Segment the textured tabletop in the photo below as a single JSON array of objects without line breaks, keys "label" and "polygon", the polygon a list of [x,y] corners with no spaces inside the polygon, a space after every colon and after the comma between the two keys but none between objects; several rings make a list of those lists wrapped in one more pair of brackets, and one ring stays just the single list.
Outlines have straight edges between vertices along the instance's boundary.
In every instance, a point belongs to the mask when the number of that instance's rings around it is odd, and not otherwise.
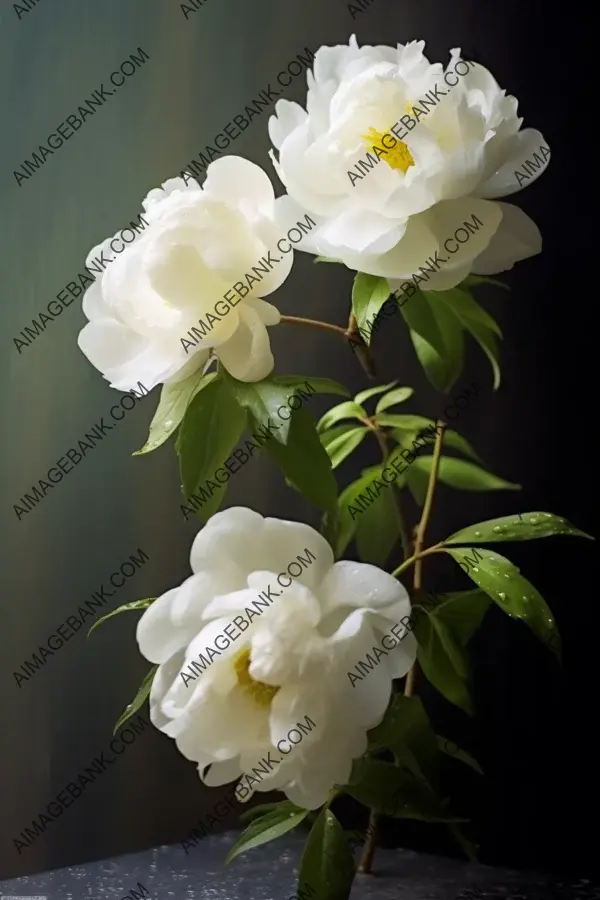
[{"label": "textured tabletop", "polygon": [[[296,867],[303,844],[303,836],[290,836],[251,851],[223,869],[222,861],[236,834],[230,832],[204,839],[186,855],[180,844],[150,849],[139,853],[0,882],[0,899],[23,898],[39,900],[194,900],[287,900],[294,897]],[[501,898],[505,900],[600,900],[600,887],[585,880],[567,882],[540,875],[522,873],[425,855],[405,850],[379,850],[376,858],[379,874],[375,876],[358,876],[351,900],[483,900]]]}]

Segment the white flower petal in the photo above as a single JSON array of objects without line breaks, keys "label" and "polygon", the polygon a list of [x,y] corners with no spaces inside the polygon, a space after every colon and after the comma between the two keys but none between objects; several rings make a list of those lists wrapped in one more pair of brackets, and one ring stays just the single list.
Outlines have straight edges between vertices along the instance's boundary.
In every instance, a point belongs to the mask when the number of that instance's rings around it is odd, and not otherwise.
[{"label": "white flower petal", "polygon": [[147,608],[138,622],[136,630],[136,635],[140,651],[145,658],[154,663],[166,663],[178,651],[185,647],[202,626],[201,610],[195,615],[190,615],[183,619],[181,625],[174,625],[172,618],[172,609],[181,587],[170,590],[158,598]]},{"label": "white flower petal", "polygon": [[215,351],[220,360],[230,374],[238,380],[250,382],[259,381],[267,377],[273,369],[274,361],[270,346],[268,332],[259,315],[253,308],[241,306],[240,311],[240,326],[229,340],[219,346]]},{"label": "white flower petal", "polygon": [[281,314],[277,308],[270,303],[259,298],[254,298],[255,297],[247,300],[245,304],[256,311],[262,323],[266,326],[271,326],[279,323],[281,319]]},{"label": "white flower petal", "polygon": [[328,598],[326,609],[328,613],[338,607],[345,606],[363,610],[366,607],[380,611],[385,615],[387,609],[397,604],[409,603],[406,590],[400,581],[373,565],[350,561],[338,561],[332,566],[320,587],[320,593]]},{"label": "white flower petal", "polygon": [[502,213],[502,223],[487,248],[473,261],[472,272],[481,275],[491,275],[512,269],[516,262],[538,254],[542,251],[542,237],[537,225],[519,208],[510,204],[499,202]]},{"label": "white flower petal", "polygon": [[244,507],[232,507],[214,514],[198,533],[192,545],[190,556],[190,566],[195,573],[204,570],[226,571],[227,566],[235,567],[242,574],[239,589],[246,587],[246,574],[258,568],[265,569],[268,555],[262,539],[262,534],[264,519],[259,513]]},{"label": "white flower petal", "polygon": [[203,190],[218,200],[223,201],[235,209],[239,209],[251,219],[259,214],[268,218],[273,218],[274,202],[274,190],[269,178],[262,168],[239,156],[226,156],[214,161],[208,168]]},{"label": "white flower petal", "polygon": [[478,189],[479,196],[490,199],[507,196],[522,190],[541,176],[549,164],[551,155],[550,150],[541,132],[534,129],[524,129],[505,143],[503,163],[498,168]]}]

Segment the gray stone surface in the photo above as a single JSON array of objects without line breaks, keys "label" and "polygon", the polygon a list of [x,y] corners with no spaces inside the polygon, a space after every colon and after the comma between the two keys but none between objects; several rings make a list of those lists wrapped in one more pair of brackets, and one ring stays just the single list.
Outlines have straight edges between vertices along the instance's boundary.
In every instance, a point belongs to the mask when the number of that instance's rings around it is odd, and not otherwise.
[{"label": "gray stone surface", "polygon": [[[0,897],[33,898],[47,900],[134,900],[136,896],[145,900],[287,900],[294,897],[297,865],[306,836],[293,835],[251,851],[224,868],[223,859],[236,834],[229,832],[204,839],[186,855],[180,845],[163,846],[134,854],[14,879],[0,883]],[[406,850],[379,850],[376,857],[377,876],[357,876],[351,900],[600,900],[600,886],[585,880],[567,882],[541,875],[494,868],[420,854]]]}]

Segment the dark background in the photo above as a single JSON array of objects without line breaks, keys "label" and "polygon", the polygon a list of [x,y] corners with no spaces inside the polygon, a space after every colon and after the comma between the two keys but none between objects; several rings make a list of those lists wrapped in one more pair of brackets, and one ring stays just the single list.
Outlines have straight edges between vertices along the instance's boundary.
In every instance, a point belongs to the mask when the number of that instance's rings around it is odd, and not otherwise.
[{"label": "dark background", "polygon": [[[518,97],[525,124],[542,130],[553,152],[550,167],[535,184],[510,198],[535,219],[544,237],[544,252],[503,277],[513,291],[479,290],[504,331],[503,384],[494,395],[488,363],[473,346],[461,385],[480,382],[480,398],[462,415],[457,428],[473,443],[493,472],[524,486],[522,493],[471,495],[440,489],[429,535],[433,540],[471,522],[518,510],[548,510],[564,516],[588,532],[596,533],[592,332],[594,247],[584,208],[595,180],[594,101],[590,67],[592,26],[587,3],[543,4],[378,0],[353,18],[342,0],[278,3],[273,0],[210,0],[186,21],[177,3],[164,0],[45,1],[20,19],[4,0],[0,12],[0,52],[3,140],[0,146],[0,185],[3,215],[2,318],[2,607],[0,693],[3,726],[0,741],[0,879],[182,839],[221,792],[207,790],[170,740],[154,731],[141,735],[125,756],[19,856],[12,841],[107,744],[116,717],[133,695],[147,667],[134,644],[134,616],[107,624],[88,643],[81,633],[19,689],[12,673],[140,545],[151,560],[123,589],[114,604],[162,592],[187,577],[189,548],[196,529],[180,515],[176,462],[170,445],[143,459],[129,456],[143,441],[159,395],[156,390],[20,523],[11,507],[118,398],[78,350],[75,339],[85,320],[77,300],[19,355],[12,340],[83,266],[88,249],[136,217],[148,189],[175,175],[303,48],[345,42],[354,31],[361,43],[396,43],[424,37],[430,59],[446,61],[453,46],[489,68],[503,88]],[[485,782],[456,768],[457,789],[478,814],[483,861],[591,874],[597,871],[595,810],[598,804],[595,673],[597,623],[592,543],[564,537],[502,548],[547,598],[565,642],[563,671],[523,626],[492,610],[473,646],[476,715],[472,721],[424,689],[438,730],[475,752],[486,772]],[[367,384],[349,349],[332,336],[283,326],[271,332],[278,372],[330,375],[357,391]],[[139,45],[152,59],[30,179],[17,188],[12,170]],[[292,275],[274,298],[283,312],[346,322],[352,274],[338,267],[313,265],[310,258],[299,255]],[[373,340],[382,383],[397,378],[416,389],[408,411],[434,416],[447,404],[425,382],[398,316]],[[316,522],[315,512],[285,486],[265,459],[241,470],[228,490],[227,505],[245,504],[267,514]],[[393,822],[384,841],[453,853],[441,829]],[[281,192],[269,162],[266,112],[228,150],[262,164]],[[460,587],[461,575],[439,562],[425,569],[429,589]],[[376,457],[376,447],[340,470],[345,483]],[[297,78],[284,96],[303,102],[304,78]]]}]

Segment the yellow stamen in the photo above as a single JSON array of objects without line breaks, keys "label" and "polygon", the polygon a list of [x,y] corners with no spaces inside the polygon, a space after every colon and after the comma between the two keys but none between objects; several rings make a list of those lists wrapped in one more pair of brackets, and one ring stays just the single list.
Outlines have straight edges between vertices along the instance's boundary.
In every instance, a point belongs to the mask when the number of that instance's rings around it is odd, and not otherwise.
[{"label": "yellow stamen", "polygon": [[[379,132],[372,128],[370,128],[367,134],[362,136],[369,150],[376,146],[386,152],[381,157],[391,168],[399,170],[405,174],[410,167],[416,165],[407,144],[394,137],[390,130]],[[397,143],[390,149],[392,142],[389,138],[386,141],[387,147],[381,142],[386,133],[390,135]]]},{"label": "yellow stamen", "polygon": [[244,692],[250,696],[260,707],[269,707],[274,697],[280,688],[276,686],[263,683],[253,678],[249,672],[250,660],[250,650],[246,649],[239,652],[234,658],[234,668],[236,672],[238,682]]}]

